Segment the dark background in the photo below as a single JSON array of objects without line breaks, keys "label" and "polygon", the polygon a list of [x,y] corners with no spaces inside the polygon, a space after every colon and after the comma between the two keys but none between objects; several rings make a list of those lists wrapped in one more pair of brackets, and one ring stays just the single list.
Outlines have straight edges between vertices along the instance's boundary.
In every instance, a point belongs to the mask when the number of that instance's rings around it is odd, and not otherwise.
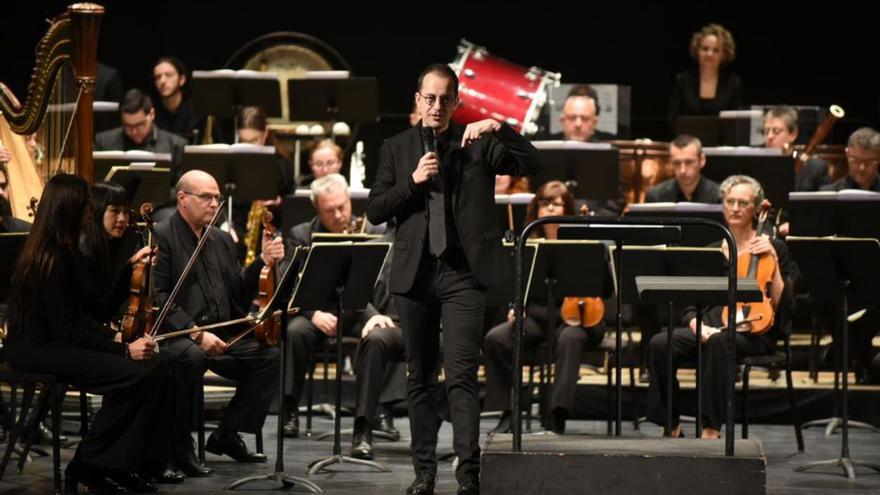
[{"label": "dark background", "polygon": [[[250,2],[106,2],[99,48],[99,60],[120,70],[124,87],[152,88],[151,70],[154,60],[167,53],[179,56],[193,69],[221,69],[232,54],[250,40],[274,31],[297,31],[318,37],[339,51],[357,75],[379,77],[383,129],[401,128],[411,105],[415,78],[421,68],[433,61],[451,62],[463,37],[514,63],[563,73],[563,82],[617,83],[632,86],[633,137],[670,138],[664,121],[673,74],[694,64],[687,51],[691,34],[708,22],[719,22],[733,32],[738,54],[731,67],[743,78],[748,104],[842,105],[847,117],[836,126],[832,141],[840,144],[852,130],[863,125],[879,126],[880,106],[878,22],[876,2],[826,2],[807,8],[805,2],[787,5],[779,2],[663,5],[619,2],[566,4],[559,2],[485,2],[333,3],[325,2]],[[46,29],[45,19],[63,11],[68,1],[32,1],[7,5],[0,34],[3,51],[0,79],[10,85],[17,95],[24,95],[33,65],[34,46]],[[391,12],[408,22],[388,22]]]}]

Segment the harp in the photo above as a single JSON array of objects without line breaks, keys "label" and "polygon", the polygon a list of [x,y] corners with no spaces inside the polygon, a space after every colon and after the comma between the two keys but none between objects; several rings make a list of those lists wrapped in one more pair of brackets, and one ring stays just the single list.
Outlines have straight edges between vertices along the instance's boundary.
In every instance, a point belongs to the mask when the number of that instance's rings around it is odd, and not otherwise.
[{"label": "harp", "polygon": [[0,137],[14,155],[7,165],[10,185],[10,198],[15,216],[26,218],[22,205],[27,205],[32,197],[38,197],[46,180],[58,173],[78,174],[91,183],[94,175],[92,158],[93,126],[93,96],[95,84],[97,43],[103,7],[93,3],[76,3],[51,21],[50,28],[37,45],[34,67],[23,105],[6,85],[0,82]]}]

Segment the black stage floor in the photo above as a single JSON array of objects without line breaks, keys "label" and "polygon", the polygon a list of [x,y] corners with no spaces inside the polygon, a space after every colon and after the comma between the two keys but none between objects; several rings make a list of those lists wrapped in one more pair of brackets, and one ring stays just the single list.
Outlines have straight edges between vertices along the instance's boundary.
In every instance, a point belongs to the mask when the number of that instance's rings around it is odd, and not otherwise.
[{"label": "black stage floor", "polygon": [[[811,461],[836,458],[840,452],[840,435],[825,438],[822,429],[805,430],[806,453],[797,455],[792,426],[786,425],[756,425],[751,426],[751,438],[761,440],[768,458],[767,475],[767,494],[857,494],[880,493],[880,474],[859,470],[857,480],[847,480],[840,471],[829,470],[825,473],[794,473],[793,468]],[[393,443],[379,441],[375,445],[376,459],[392,470],[389,474],[351,465],[333,466],[333,474],[305,475],[305,466],[313,460],[331,454],[332,442],[301,439],[287,440],[285,444],[285,466],[288,474],[307,478],[324,489],[325,493],[339,495],[360,495],[404,493],[413,476],[408,451],[409,428],[405,418],[399,418],[396,425],[403,432],[403,440]],[[266,448],[270,455],[270,463],[265,465],[243,465],[208,454],[209,464],[217,470],[213,477],[204,479],[188,479],[183,485],[161,485],[163,493],[218,493],[229,483],[238,478],[269,472],[274,468],[275,436],[275,416],[270,416],[265,429]],[[0,485],[0,494],[37,494],[50,493],[52,489],[51,462],[49,458],[34,457],[21,475],[10,469]],[[850,450],[853,458],[880,464],[880,434],[852,429],[850,435]],[[569,421],[567,432],[574,435],[599,436],[605,433],[605,423],[598,421]],[[437,494],[454,494],[456,489],[451,462],[445,461],[440,466]],[[641,432],[633,432],[631,424],[624,424],[624,435],[635,438],[639,436],[658,437],[661,429],[653,425],[643,425]],[[451,425],[444,423],[440,438],[440,455],[451,451]],[[261,482],[236,491],[268,492],[273,484]],[[326,419],[316,419],[316,430],[332,428],[332,422]],[[495,419],[484,419],[481,424],[483,435],[494,426]],[[65,462],[72,456],[73,450],[65,449],[62,454]],[[253,448],[253,435],[246,435],[245,440]],[[585,493],[589,493],[589,480],[584,479]],[[346,438],[343,443],[343,452],[348,453]],[[343,418],[343,428],[350,422],[350,418]]]}]

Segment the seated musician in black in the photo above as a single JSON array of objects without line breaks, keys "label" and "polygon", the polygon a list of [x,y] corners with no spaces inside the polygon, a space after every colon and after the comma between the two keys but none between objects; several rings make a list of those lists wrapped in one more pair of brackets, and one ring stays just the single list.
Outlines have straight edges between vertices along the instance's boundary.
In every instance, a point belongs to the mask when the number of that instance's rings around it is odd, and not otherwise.
[{"label": "seated musician in black", "polygon": [[[676,137],[669,145],[670,164],[673,169],[674,177],[666,180],[648,189],[645,199],[645,203],[668,202],[689,202],[717,204],[720,200],[718,184],[702,175],[702,170],[707,162],[699,138],[685,133]],[[633,309],[642,334],[642,342],[648,342],[660,329],[662,321],[666,321],[665,308],[654,305],[634,304]],[[644,368],[647,359],[647,346],[642,345],[640,353],[640,379],[647,380]]]},{"label": "seated musician in black", "polygon": [[[399,435],[393,426],[389,406],[406,398],[406,386],[400,365],[404,356],[404,341],[397,314],[387,287],[387,269],[375,288],[373,301],[359,316],[351,327],[343,329],[344,333],[360,338],[354,364],[358,390],[355,414],[355,427],[351,457],[372,459],[372,426],[375,421],[377,406],[382,403],[382,411],[385,415],[381,422],[381,429],[395,436]],[[291,414],[286,420],[285,436],[298,436],[298,423],[295,412],[304,388],[304,381],[315,352],[328,336],[336,336],[338,331],[338,317],[332,312],[314,311],[293,317],[288,326],[288,358],[292,365],[288,367],[287,389],[285,395]],[[348,188],[344,177],[339,174],[333,174],[314,180],[311,185],[313,203],[317,214],[312,220],[293,227],[288,237],[288,252],[292,253],[297,246],[307,247],[311,245],[313,233],[340,233],[354,225]],[[367,224],[365,233],[379,234],[384,230]],[[390,260],[386,260],[386,268],[390,267]]]},{"label": "seated musician in black", "polygon": [[155,88],[160,100],[156,110],[156,119],[155,123],[159,128],[185,139],[188,144],[197,144],[199,134],[204,126],[204,119],[197,116],[193,110],[188,93],[189,73],[182,60],[174,56],[161,56],[154,65],[152,74]]},{"label": "seated musician in black", "polygon": [[[763,188],[754,178],[736,175],[727,178],[720,186],[724,216],[728,227],[736,240],[738,253],[767,256],[774,269],[767,294],[776,312],[775,321],[770,330],[762,334],[750,333],[751,323],[740,324],[736,337],[736,356],[772,354],[782,332],[790,332],[791,318],[794,304],[792,288],[799,277],[799,271],[784,242],[756,233],[755,220],[758,206],[763,200]],[[665,424],[667,400],[672,400],[672,437],[683,436],[679,419],[679,388],[675,373],[681,363],[695,360],[696,353],[696,311],[692,308],[685,311],[682,320],[688,327],[674,329],[672,345],[673,369],[667,369],[667,354],[669,347],[666,332],[661,332],[651,337],[649,353],[650,377],[648,419],[658,424]],[[705,311],[702,325],[703,358],[701,382],[703,388],[702,399],[703,430],[701,438],[719,438],[721,425],[725,422],[727,383],[728,379],[726,349],[726,332],[722,328],[727,322],[721,319],[721,307],[713,307]],[[671,372],[673,381],[673,398],[666,397],[666,379]],[[727,256],[727,247],[725,242],[721,248]]]},{"label": "seated musician in black", "polygon": [[309,155],[309,165],[311,173],[300,176],[299,188],[308,188],[313,180],[332,174],[339,173],[342,167],[343,157],[343,149],[331,139],[324,139],[315,144]]},{"label": "seated musician in black", "polygon": [[114,341],[112,330],[98,323],[88,312],[87,304],[98,297],[78,249],[81,230],[91,216],[88,187],[83,178],[60,173],[49,180],[41,197],[34,224],[13,277],[9,308],[9,337],[7,343],[7,358],[13,370],[51,374],[81,390],[104,396],[101,409],[66,470],[66,488],[74,493],[78,484],[84,484],[92,493],[126,493],[130,491],[156,491],[153,487],[134,472],[144,469],[149,470],[163,460],[167,454],[171,419],[167,414],[173,399],[170,392],[173,379],[168,361],[152,358],[158,349],[156,343],[146,336],[127,344]]},{"label": "seated musician in black", "polygon": [[[224,327],[214,331],[198,331],[163,342],[163,351],[178,356],[188,367],[188,404],[191,408],[203,374],[208,369],[237,381],[236,392],[226,409],[220,425],[207,441],[206,450],[219,455],[225,454],[240,462],[266,462],[266,456],[248,451],[238,432],[260,433],[269,407],[276,391],[280,353],[277,348],[264,346],[251,334],[229,347],[224,342],[241,331],[240,327]],[[216,228],[211,230],[203,250],[194,263],[192,271],[183,281],[179,294],[171,303],[168,315],[158,333],[197,327],[243,317],[257,291],[260,271],[265,264],[283,259],[284,247],[281,239],[263,238],[261,255],[249,266],[241,267],[230,235]],[[217,211],[220,198],[219,187],[212,176],[200,170],[192,170],[182,176],[177,185],[177,211],[167,220],[155,225],[155,240],[158,246],[158,260],[154,272],[154,298],[157,306],[162,307],[169,298],[199,240]],[[192,417],[190,408],[188,413],[179,412],[178,420],[184,421]],[[190,466],[194,475],[203,475],[203,467]],[[185,436],[174,441],[191,442],[188,432]],[[190,474],[184,466],[178,465],[185,473]]]},{"label": "seated musician in black", "polygon": [[702,175],[702,170],[706,164],[706,156],[702,149],[702,143],[697,137],[686,134],[682,134],[674,139],[669,145],[670,163],[673,169],[674,177],[666,180],[648,189],[645,200],[646,203],[662,202],[682,202],[719,203],[719,188],[718,184]]},{"label": "seated musician in black", "polygon": [[[177,166],[182,159],[186,140],[174,134],[159,128],[155,125],[156,114],[151,97],[137,89],[130,89],[125,95],[119,107],[122,126],[98,133],[95,137],[95,151],[115,151],[142,150],[157,153],[168,153],[172,155],[172,163]],[[176,171],[172,176],[172,180],[176,180]]]},{"label": "seated musician in black", "polygon": [[[877,172],[880,167],[880,133],[870,127],[863,127],[850,134],[845,152],[848,164],[848,175],[820,189],[824,190],[837,191],[852,189],[880,192],[880,177]],[[880,327],[880,307],[876,304],[868,308],[861,318],[851,323],[850,330],[852,337],[850,341],[850,349],[856,369],[858,383],[880,383],[880,354],[875,354],[872,342]],[[861,308],[851,306],[850,311],[854,313]]]},{"label": "seated musician in black", "polygon": [[[580,367],[580,356],[584,350],[598,345],[602,341],[605,331],[604,320],[590,327],[573,326],[563,323],[556,329],[556,377],[551,400],[552,430],[557,433],[564,433],[566,420],[573,408]],[[503,410],[502,418],[492,433],[505,433],[511,430],[511,402],[513,354],[513,328],[514,316],[512,308],[507,315],[507,321],[491,329],[486,336],[483,347],[486,363],[487,386],[484,410]],[[574,201],[565,185],[558,181],[550,181],[539,188],[527,209],[526,225],[538,218],[557,215],[574,215]],[[533,293],[527,305],[524,329],[524,347],[536,347],[546,340],[547,324],[550,310],[559,313],[560,307],[548,308],[546,298]],[[544,239],[557,239],[558,225],[545,223],[542,227]],[[535,231],[533,237],[540,237]],[[561,317],[557,315],[557,321],[561,321]],[[563,301],[557,301],[559,307]]]},{"label": "seated musician in black", "polygon": [[[799,134],[798,115],[796,108],[784,105],[779,105],[769,109],[764,116],[763,132],[765,147],[782,149],[784,153],[790,154]],[[830,182],[828,162],[814,157],[809,159],[801,170],[797,172],[795,180],[795,191],[816,191]]]}]

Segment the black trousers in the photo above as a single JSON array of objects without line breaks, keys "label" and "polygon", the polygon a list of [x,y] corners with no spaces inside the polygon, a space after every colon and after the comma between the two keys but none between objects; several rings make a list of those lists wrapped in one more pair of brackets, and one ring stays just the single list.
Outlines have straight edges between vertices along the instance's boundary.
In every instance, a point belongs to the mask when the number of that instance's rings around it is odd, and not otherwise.
[{"label": "black trousers", "polygon": [[[224,354],[217,356],[209,356],[188,337],[177,338],[163,344],[160,349],[161,353],[167,352],[180,361],[179,366],[187,371],[185,386],[180,387],[178,402],[175,408],[175,414],[182,418],[191,418],[196,395],[196,387],[201,386],[203,373],[209,369],[224,377],[237,381],[236,391],[225,411],[220,428],[240,432],[257,433],[261,431],[271,402],[277,393],[280,352],[277,347],[268,347],[260,344],[251,334],[228,348]],[[190,435],[187,427],[185,434],[178,432],[175,438],[190,443]]]},{"label": "black trousers", "polygon": [[438,431],[442,423],[438,382],[440,355],[439,331],[442,323],[443,335],[443,362],[450,415],[453,425],[453,446],[459,460],[456,476],[460,480],[479,474],[479,405],[477,375],[482,337],[486,290],[474,277],[463,256],[438,259],[425,255],[421,262],[412,290],[404,294],[395,294],[395,304],[399,312],[405,338],[408,376],[407,392],[411,433],[411,449],[415,472],[437,473],[436,449]]},{"label": "black trousers", "polygon": [[[667,397],[666,389],[667,377],[672,373],[673,386],[672,409],[672,427],[678,426],[680,416],[679,403],[680,389],[676,374],[681,363],[696,361],[696,335],[688,328],[676,328],[673,332],[672,346],[673,370],[668,370],[667,363],[668,338],[665,331],[656,334],[650,341],[649,360],[650,383],[649,390],[648,419],[660,425],[665,425]],[[704,427],[720,430],[726,419],[726,408],[728,371],[727,366],[727,340],[724,333],[717,333],[704,342],[702,352],[702,374],[700,378],[702,386],[702,411]],[[775,332],[772,331],[761,335],[736,333],[736,356],[744,356],[770,354],[774,349],[776,341]]]},{"label": "black trousers", "polygon": [[[359,342],[354,365],[357,382],[356,417],[363,417],[372,420],[378,403],[391,403],[405,400],[404,368],[395,364],[404,361],[403,332],[397,327],[375,329]],[[298,404],[305,387],[305,378],[313,359],[314,354],[327,338],[326,334],[317,329],[307,317],[298,316],[289,321],[287,334],[288,344],[286,352],[289,365],[285,382],[285,396],[291,398],[294,404]],[[349,328],[348,335],[360,337],[363,327],[359,324]]]},{"label": "black trousers", "polygon": [[[580,366],[580,357],[583,351],[600,344],[605,334],[604,322],[588,328],[563,325],[557,328],[556,335],[555,362],[556,376],[551,399],[551,410],[557,408],[572,411]],[[486,336],[483,348],[486,368],[486,396],[484,410],[496,410],[509,411],[511,407],[511,399],[513,372],[513,322],[506,322],[492,328]],[[527,316],[524,326],[524,349],[536,347],[545,340],[546,324],[539,323],[539,319]]]},{"label": "black trousers", "polygon": [[170,450],[171,422],[174,418],[169,415],[173,401],[173,367],[169,358],[157,356],[147,361],[132,361],[106,352],[74,347],[59,341],[38,345],[25,337],[7,343],[7,358],[11,368],[21,371],[55,374],[62,380],[82,390],[103,396],[102,406],[96,415],[86,437],[80,443],[75,457],[81,461],[101,468],[130,470],[151,469],[168,459]]}]

